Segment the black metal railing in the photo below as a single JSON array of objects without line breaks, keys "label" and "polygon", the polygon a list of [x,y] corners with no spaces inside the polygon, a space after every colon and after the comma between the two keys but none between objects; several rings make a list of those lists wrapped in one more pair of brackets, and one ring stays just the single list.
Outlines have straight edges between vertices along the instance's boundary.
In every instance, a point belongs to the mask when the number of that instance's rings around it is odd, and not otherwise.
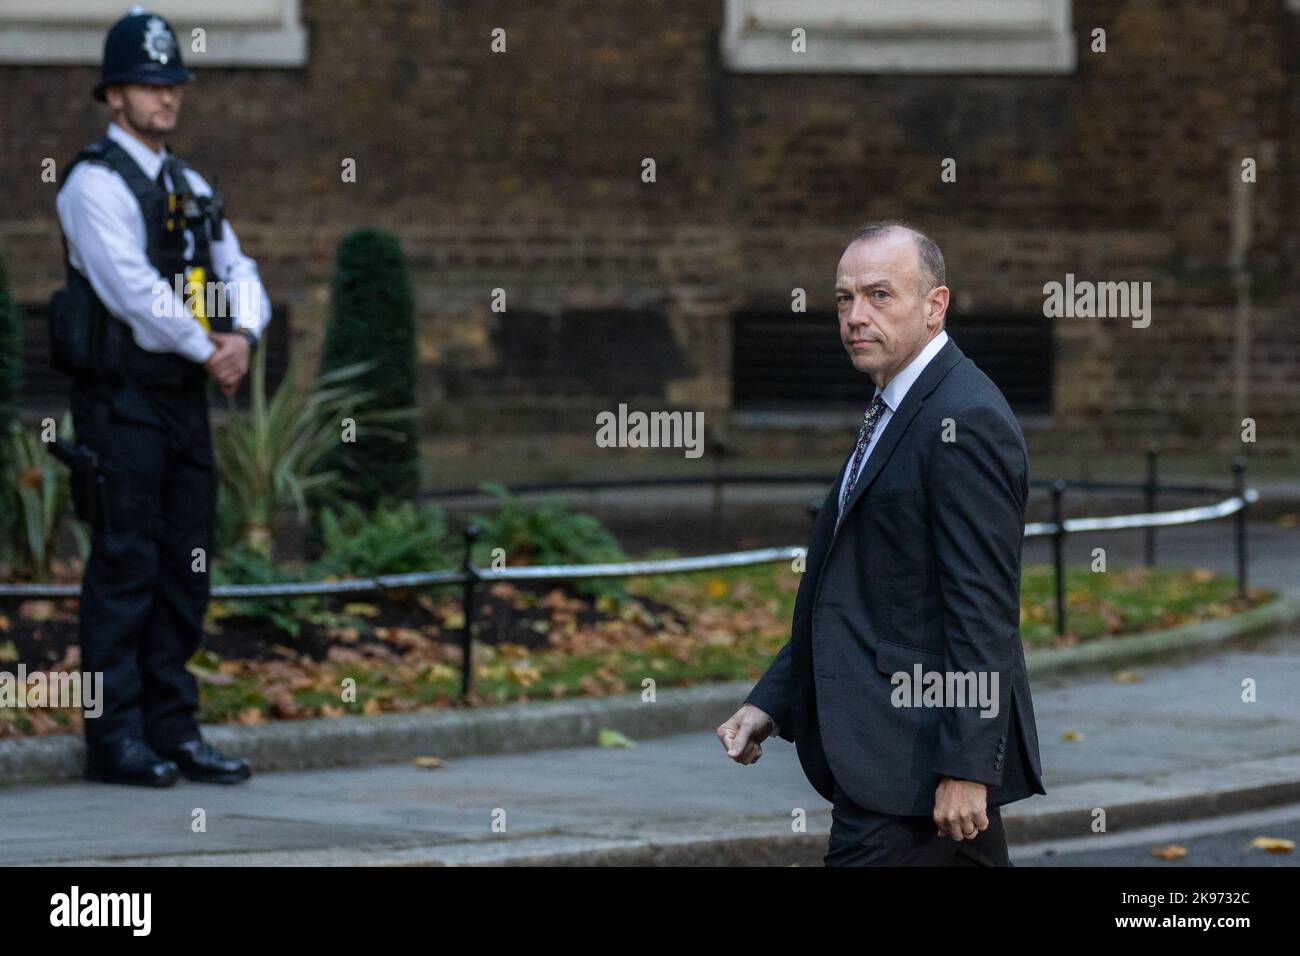
[{"label": "black metal railing", "polygon": [[[1245,486],[1245,459],[1234,459],[1231,486],[1158,483],[1155,452],[1149,452],[1146,478],[1140,482],[1081,480],[1035,480],[1030,485],[1051,491],[1051,521],[1027,523],[1024,537],[1051,537],[1057,635],[1065,634],[1066,616],[1064,548],[1069,534],[1145,529],[1144,557],[1149,567],[1155,564],[1157,528],[1235,517],[1236,576],[1239,598],[1247,597],[1247,510],[1259,498],[1256,491]],[[461,631],[462,665],[462,699],[471,695],[473,680],[473,643],[477,587],[498,582],[559,581],[685,573],[790,561],[805,555],[803,547],[780,547],[679,558],[594,564],[541,566],[493,569],[475,565],[471,555],[480,530],[472,525],[463,531],[464,549],[460,569],[432,571],[326,581],[265,584],[216,585],[210,589],[213,599],[295,598],[325,595],[372,594],[401,589],[462,585],[463,621]],[[714,510],[720,509],[722,489],[726,483],[828,483],[824,475],[745,475],[520,485],[509,490],[516,494],[584,489],[712,483],[714,490]],[[1069,490],[1141,493],[1148,511],[1135,514],[1067,519],[1064,494]],[[79,593],[79,584],[0,584],[0,599],[30,597],[76,597]],[[1160,494],[1229,494],[1213,504],[1161,512],[1154,511]],[[424,494],[426,498],[482,494],[476,488]],[[815,517],[817,506],[808,509]]]}]

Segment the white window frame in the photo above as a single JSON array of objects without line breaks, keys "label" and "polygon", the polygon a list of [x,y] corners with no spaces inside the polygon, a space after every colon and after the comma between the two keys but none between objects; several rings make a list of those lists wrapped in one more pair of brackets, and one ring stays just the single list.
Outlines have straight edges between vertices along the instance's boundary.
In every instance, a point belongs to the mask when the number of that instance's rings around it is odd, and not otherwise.
[{"label": "white window frame", "polygon": [[[185,66],[193,68],[237,66],[287,68],[306,66],[308,52],[307,33],[301,19],[300,0],[161,0],[156,12],[165,15],[175,30]],[[0,0],[0,64],[55,65],[99,65],[102,57],[105,36],[109,27],[127,12],[129,4],[121,0]],[[205,30],[206,53],[191,52],[192,29]],[[154,12],[154,6],[144,2],[144,10]]]},{"label": "white window frame", "polygon": [[[723,62],[731,71],[749,73],[1073,73],[1078,54],[1071,19],[1071,0],[725,0],[725,20],[721,40]],[[794,52],[792,31],[798,26],[806,30],[806,52]]]}]

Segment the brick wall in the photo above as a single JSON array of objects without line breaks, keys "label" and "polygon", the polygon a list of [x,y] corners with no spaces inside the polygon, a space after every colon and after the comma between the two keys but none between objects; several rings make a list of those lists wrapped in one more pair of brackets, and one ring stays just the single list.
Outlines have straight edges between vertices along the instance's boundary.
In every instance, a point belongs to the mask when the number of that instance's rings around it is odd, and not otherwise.
[{"label": "brick wall", "polygon": [[[529,3],[303,0],[312,53],[306,70],[206,70],[188,91],[177,149],[227,189],[231,218],[278,303],[288,306],[297,347],[314,349],[325,317],[335,243],[351,227],[377,224],[400,233],[417,285],[426,424],[435,431],[501,439],[513,432],[590,432],[593,412],[632,398],[693,408],[725,422],[730,405],[730,313],[741,308],[788,308],[792,287],[808,289],[810,309],[830,309],[833,271],[847,234],[864,218],[901,215],[932,231],[945,250],[956,310],[1041,312],[1044,282],[1065,278],[1152,281],[1156,304],[1150,328],[1134,329],[1126,319],[1057,319],[1053,419],[1031,429],[1037,447],[1118,449],[1153,442],[1173,447],[1237,448],[1241,411],[1258,419],[1260,448],[1300,448],[1300,334],[1290,267],[1296,253],[1297,29],[1282,0],[1225,0],[1219,3],[1075,0],[1079,69],[1069,77],[737,75],[722,70],[717,49],[723,0]],[[42,301],[60,278],[53,186],[38,181],[42,158],[65,159],[101,131],[106,117],[89,97],[93,68],[0,67],[0,238],[20,301]],[[534,338],[589,310],[613,310],[602,354],[615,366],[650,367],[629,394],[607,394],[608,368],[591,394],[535,387],[500,354],[512,321]],[[1251,198],[1249,369],[1244,396],[1233,390],[1242,314],[1228,261],[1234,177],[1244,156],[1260,163]],[[632,324],[649,312],[672,339],[650,356]],[[510,313],[493,315],[488,298],[493,287],[507,290]],[[490,30],[507,28],[509,54],[490,53]],[[1093,27],[1107,30],[1108,53],[1087,52]],[[958,160],[958,182],[940,182],[942,158]],[[340,182],[342,158],[357,159],[358,182]],[[656,159],[658,182],[641,183],[642,158]]]}]

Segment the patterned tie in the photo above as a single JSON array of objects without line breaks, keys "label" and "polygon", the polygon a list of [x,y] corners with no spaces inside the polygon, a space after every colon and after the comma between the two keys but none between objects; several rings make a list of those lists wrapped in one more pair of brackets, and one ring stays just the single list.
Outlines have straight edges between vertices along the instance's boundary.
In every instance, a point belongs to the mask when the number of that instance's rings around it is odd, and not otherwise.
[{"label": "patterned tie", "polygon": [[843,519],[844,512],[857,480],[859,468],[869,446],[880,418],[887,407],[881,395],[876,395],[864,415],[850,467],[849,477],[841,497],[838,521]]}]

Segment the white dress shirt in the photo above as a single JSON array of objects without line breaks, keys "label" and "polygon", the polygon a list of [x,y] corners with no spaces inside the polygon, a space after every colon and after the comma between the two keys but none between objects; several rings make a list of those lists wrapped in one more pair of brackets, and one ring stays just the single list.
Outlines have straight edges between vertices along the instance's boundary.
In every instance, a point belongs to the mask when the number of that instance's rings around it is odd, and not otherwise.
[{"label": "white dress shirt", "polygon": [[[948,341],[947,332],[942,330],[929,342],[915,358],[889,381],[883,391],[878,386],[873,396],[882,395],[885,407],[880,416],[870,441],[858,467],[859,475],[893,415],[901,404],[907,393],[929,363]],[[845,468],[837,500],[842,502],[848,483],[852,458]]]},{"label": "white dress shirt", "polygon": [[[164,278],[146,257],[147,237],[139,203],[121,176],[101,163],[81,162],[73,170],[57,197],[57,210],[71,265],[87,278],[107,310],[130,326],[136,344],[150,352],[176,352],[197,363],[205,362],[215,350],[203,327],[191,316],[174,292],[174,279]],[[270,319],[270,306],[255,261],[243,254],[233,229],[225,221],[222,240],[216,241],[209,236],[213,273],[209,280],[225,282],[241,293],[229,296],[227,312],[234,328],[246,328],[259,336]],[[108,125],[108,136],[123,147],[149,178],[157,180],[166,154],[154,151],[113,122]],[[187,166],[185,174],[194,195],[209,196],[213,190],[203,178]],[[162,286],[173,289],[174,304],[168,309],[155,309]],[[239,314],[249,302],[252,314]]]}]

